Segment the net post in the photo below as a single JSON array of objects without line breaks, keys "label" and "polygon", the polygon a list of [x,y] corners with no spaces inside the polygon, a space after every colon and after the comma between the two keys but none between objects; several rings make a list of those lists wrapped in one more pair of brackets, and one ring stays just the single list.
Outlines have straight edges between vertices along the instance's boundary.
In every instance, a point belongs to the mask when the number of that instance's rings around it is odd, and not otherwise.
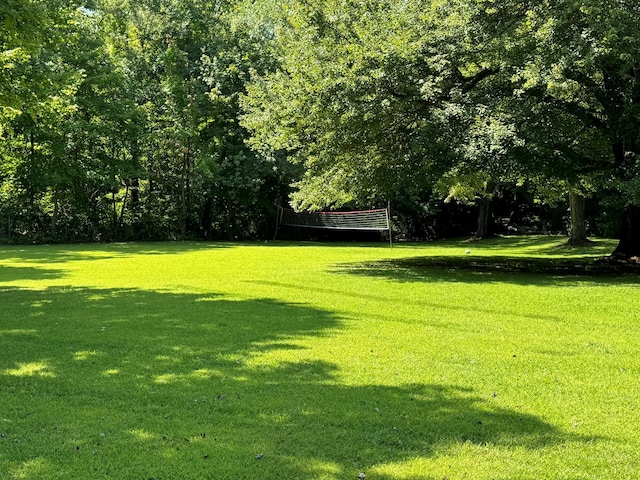
[{"label": "net post", "polygon": [[295,213],[293,210],[280,207],[278,218],[276,224],[276,237],[279,226],[299,227],[317,229],[354,230],[374,230],[383,232],[388,230],[390,237],[391,247],[393,242],[392,235],[390,208],[382,208],[358,211],[338,212],[310,212],[306,211]]},{"label": "net post", "polygon": [[392,202],[388,201],[386,212],[387,218],[387,223],[389,235],[389,242],[390,248],[393,248],[392,230],[391,215],[391,203]]}]

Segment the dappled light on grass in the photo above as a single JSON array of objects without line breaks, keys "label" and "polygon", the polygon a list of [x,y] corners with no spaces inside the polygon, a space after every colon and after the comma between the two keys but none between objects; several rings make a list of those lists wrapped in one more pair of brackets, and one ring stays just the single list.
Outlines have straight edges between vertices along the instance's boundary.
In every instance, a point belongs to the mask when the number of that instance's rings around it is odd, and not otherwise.
[{"label": "dappled light on grass", "polygon": [[[107,474],[108,466],[104,461],[121,451],[129,452],[139,465],[131,471],[110,470],[117,478],[138,478],[154,468],[155,454],[164,452],[172,458],[186,463],[164,467],[163,474],[175,478],[200,478],[211,463],[204,461],[220,452],[237,457],[236,449],[250,441],[252,429],[236,429],[236,413],[259,417],[259,410],[268,408],[260,391],[264,372],[248,366],[246,361],[263,351],[286,346],[286,339],[294,335],[321,335],[322,330],[337,324],[336,320],[324,312],[265,300],[227,302],[219,297],[213,302],[198,302],[199,296],[111,290],[107,291],[65,288],[36,292],[21,290],[7,291],[22,314],[18,317],[2,317],[2,327],[12,331],[11,324],[24,324],[32,308],[47,309],[45,318],[29,320],[38,337],[13,337],[11,342],[2,346],[2,359],[30,359],[50,353],[49,363],[19,360],[15,366],[0,373],[5,387],[0,392],[7,424],[0,426],[3,444],[8,447],[15,474],[23,470],[26,461],[46,444],[52,470],[42,474],[47,478],[80,478]],[[136,431],[157,432],[146,437],[158,441],[137,451],[123,436],[124,428],[138,425]],[[25,412],[39,412],[28,421],[38,430],[37,441],[27,446],[21,443]],[[81,460],[86,465],[74,474],[63,473]],[[194,443],[190,438],[202,435],[209,431],[210,439]],[[220,476],[231,475],[238,464],[236,458],[226,475],[222,464]],[[47,383],[26,381],[29,377],[45,375]],[[29,299],[35,296],[49,300],[36,307]],[[203,461],[199,469],[192,470],[191,460]],[[53,368],[61,373],[58,379],[49,374]],[[9,378],[18,376],[25,380],[16,383]],[[243,454],[253,459],[253,448]],[[207,449],[194,457],[193,450]],[[23,396],[28,392],[43,392],[39,394]],[[230,418],[223,414],[231,407]],[[97,430],[105,435],[95,437]]]},{"label": "dappled light on grass", "polygon": [[92,351],[84,350],[83,351],[79,351],[74,353],[73,356],[75,360],[80,361],[84,361],[89,359],[98,355],[96,351]]},{"label": "dappled light on grass", "polygon": [[146,431],[141,429],[134,429],[129,432],[133,437],[139,440],[144,441],[149,441],[154,439],[155,438],[155,434]]},{"label": "dappled light on grass", "polygon": [[5,375],[21,377],[31,377],[35,376],[52,378],[56,376],[47,363],[48,362],[30,362],[28,363],[20,363],[14,368],[7,369],[3,372]]},{"label": "dappled light on grass", "polygon": [[37,330],[33,329],[10,329],[6,330],[0,330],[0,336],[26,335],[35,335],[37,334]]},{"label": "dappled light on grass", "polygon": [[[227,301],[222,297],[203,303],[200,296],[125,290],[52,289],[40,293],[17,289],[10,292],[24,314],[19,318],[2,318],[2,327],[12,329],[24,324],[34,303],[28,299],[37,294],[51,300],[36,308],[47,308],[46,317],[26,321],[39,336],[15,337],[3,346],[2,360],[14,358],[15,366],[1,372],[3,416],[8,420],[0,427],[4,449],[0,458],[13,478],[89,478],[104,476],[134,479],[155,471],[155,476],[173,478],[317,478],[316,464],[334,478],[344,478],[383,461],[403,461],[409,457],[434,455],[438,445],[464,442],[520,445],[528,449],[544,448],[573,438],[535,417],[496,406],[467,389],[442,385],[348,386],[338,382],[338,365],[321,360],[263,361],[280,350],[294,352],[302,348],[288,342],[341,327],[339,321],[328,312],[266,300]],[[28,444],[22,441],[25,429],[39,432]],[[27,468],[35,455],[40,457],[37,470]],[[129,463],[115,460],[123,456],[131,458]],[[47,363],[33,360],[47,356]],[[158,456],[168,460],[158,464]]]},{"label": "dappled light on grass", "polygon": [[13,478],[20,479],[43,478],[56,468],[44,458],[40,457],[41,458],[33,458],[25,461],[18,467],[11,472]]},{"label": "dappled light on grass", "polygon": [[85,244],[78,244],[70,248],[66,245],[41,245],[36,248],[29,246],[4,246],[0,251],[0,262],[18,260],[25,263],[38,263],[47,264],[86,261],[132,258],[141,255],[172,255],[193,252],[232,248],[235,244],[228,242],[135,242],[137,243]]},{"label": "dappled light on grass", "polygon": [[161,374],[154,377],[153,381],[159,384],[180,383],[184,383],[196,380],[209,380],[220,376],[219,372],[209,369],[203,368],[199,368],[191,372],[184,374],[176,374],[172,373],[166,374]]},{"label": "dappled light on grass", "polygon": [[[531,235],[529,236],[502,236],[481,240],[467,240],[460,242],[460,246],[472,253],[487,253],[493,255],[497,252],[501,254],[506,251],[521,256],[531,256],[538,257],[542,256],[555,257],[572,257],[589,256],[593,257],[609,255],[614,249],[617,243],[614,239],[593,239],[588,245],[577,247],[566,246],[567,237],[563,236],[541,235]],[[446,244],[451,242],[443,242]]]}]

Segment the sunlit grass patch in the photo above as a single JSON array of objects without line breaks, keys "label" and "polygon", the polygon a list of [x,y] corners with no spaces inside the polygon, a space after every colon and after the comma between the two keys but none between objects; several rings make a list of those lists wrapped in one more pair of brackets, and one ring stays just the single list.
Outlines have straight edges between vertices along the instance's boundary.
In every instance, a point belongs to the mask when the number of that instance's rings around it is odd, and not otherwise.
[{"label": "sunlit grass patch", "polygon": [[55,374],[51,370],[49,366],[46,362],[30,362],[28,363],[19,363],[16,368],[11,368],[4,371],[4,374],[12,376],[23,377],[41,376],[42,377],[55,377]]},{"label": "sunlit grass patch", "polygon": [[0,296],[0,477],[33,479],[248,478],[356,479],[361,472],[368,479],[557,479],[634,478],[640,472],[637,385],[640,368],[640,277],[634,272],[614,275],[575,266],[587,265],[614,244],[605,240],[579,250],[557,248],[563,239],[549,237],[500,239],[474,244],[458,241],[389,246],[370,244],[136,244],[7,248],[0,255]]}]

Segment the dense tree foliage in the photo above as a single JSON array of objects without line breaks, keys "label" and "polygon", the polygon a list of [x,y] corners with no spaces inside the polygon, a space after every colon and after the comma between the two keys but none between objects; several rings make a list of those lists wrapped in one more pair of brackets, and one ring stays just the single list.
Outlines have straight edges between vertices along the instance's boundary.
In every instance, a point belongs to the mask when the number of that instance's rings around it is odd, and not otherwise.
[{"label": "dense tree foliage", "polygon": [[397,210],[410,213],[399,221],[416,224],[444,201],[478,205],[477,236],[488,234],[489,207],[525,191],[546,203],[571,200],[574,223],[570,236],[575,242],[586,237],[582,212],[585,196],[605,200],[608,217],[620,210],[621,238],[617,253],[625,257],[640,255],[640,181],[638,175],[640,147],[640,12],[636,3],[623,0],[531,1],[443,0],[317,0],[96,0],[84,3],[67,0],[15,0],[0,7],[0,175],[0,235],[13,241],[227,238],[265,237],[276,206],[289,200],[297,208],[310,209],[381,205],[392,199]]},{"label": "dense tree foliage", "polygon": [[582,196],[602,187],[619,190],[626,203],[626,219],[618,251],[625,256],[640,254],[638,179],[639,99],[640,17],[636,3],[618,0],[562,2],[550,0],[531,2],[461,0],[454,2],[424,1],[405,2],[324,0],[319,2],[283,1],[280,15],[273,20],[282,67],[254,81],[249,90],[245,123],[254,133],[254,142],[261,147],[286,152],[295,161],[304,162],[307,172],[293,198],[300,208],[318,208],[377,197],[392,198],[402,192],[435,188],[453,198],[480,199],[490,197],[496,184],[527,184],[540,193],[560,188]]},{"label": "dense tree foliage", "polygon": [[250,70],[261,72],[273,62],[264,44],[231,15],[234,1],[97,1],[81,6],[56,2],[28,2],[0,18],[16,28],[2,37],[2,72],[7,76],[0,90],[2,146],[0,220],[3,235],[17,241],[219,238],[254,237],[270,231],[276,201],[287,194],[290,170],[282,160],[253,153],[244,143],[245,131],[237,122],[239,111],[238,99]]}]

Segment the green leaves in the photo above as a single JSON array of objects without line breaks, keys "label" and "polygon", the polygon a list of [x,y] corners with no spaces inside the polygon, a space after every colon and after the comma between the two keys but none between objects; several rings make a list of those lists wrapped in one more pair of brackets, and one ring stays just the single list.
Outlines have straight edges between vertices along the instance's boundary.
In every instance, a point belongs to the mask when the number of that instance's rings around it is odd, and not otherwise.
[{"label": "green leaves", "polygon": [[[475,82],[462,74],[458,64],[464,56],[447,45],[450,38],[446,27],[437,23],[440,11],[426,2],[365,2],[358,4],[348,2],[324,1],[310,6],[304,3],[287,2],[284,17],[277,25],[275,42],[279,49],[280,69],[253,80],[243,104],[248,113],[243,118],[243,124],[253,132],[252,145],[263,150],[285,150],[293,161],[306,162],[310,179],[297,184],[302,189],[295,196],[295,203],[303,206],[306,191],[316,208],[351,199],[378,202],[399,190],[412,187],[421,175],[429,175],[433,166],[446,164],[467,107],[459,100],[467,82]],[[327,192],[319,197],[312,192],[319,190],[317,178],[322,178]],[[466,61],[467,71],[474,68]],[[344,182],[344,172],[351,180]]]},{"label": "green leaves", "polygon": [[[12,166],[4,177],[32,208],[26,231],[42,230],[56,204],[73,216],[85,215],[103,231],[147,231],[153,237],[212,236],[213,228],[228,236],[257,231],[255,225],[288,195],[292,181],[297,191],[288,199],[299,208],[321,208],[346,204],[375,205],[395,197],[426,198],[433,189],[472,201],[485,182],[534,184],[538,190],[553,190],[552,185],[598,185],[603,182],[633,185],[638,175],[636,159],[640,150],[640,33],[640,16],[635,5],[617,0],[535,1],[425,0],[396,1],[300,0],[253,1],[99,0],[84,8],[69,0],[33,2],[17,0],[0,8],[0,124],[3,160]],[[264,210],[255,217],[246,213],[258,205]],[[234,223],[233,217],[243,216],[244,228]]]},{"label": "green leaves", "polygon": [[[611,164],[612,138],[639,134],[617,129],[623,119],[630,124],[626,105],[634,105],[635,80],[629,76],[638,58],[638,21],[626,5],[616,1],[559,3],[553,2],[387,2],[382,0],[358,3],[327,0],[320,2],[281,2],[281,13],[270,18],[280,65],[279,69],[255,77],[242,104],[248,112],[241,121],[252,133],[251,145],[261,151],[283,151],[294,161],[305,163],[313,181],[303,181],[294,202],[304,204],[305,191],[314,198],[318,177],[329,184],[336,201],[343,201],[345,184],[352,198],[368,197],[373,190],[384,196],[412,182],[416,171],[428,172],[421,188],[430,190],[429,180],[454,171],[481,172],[513,181],[524,174],[576,180],[585,170],[607,168]],[[409,178],[400,181],[397,176],[405,165]],[[373,180],[367,169],[387,172]]]}]

